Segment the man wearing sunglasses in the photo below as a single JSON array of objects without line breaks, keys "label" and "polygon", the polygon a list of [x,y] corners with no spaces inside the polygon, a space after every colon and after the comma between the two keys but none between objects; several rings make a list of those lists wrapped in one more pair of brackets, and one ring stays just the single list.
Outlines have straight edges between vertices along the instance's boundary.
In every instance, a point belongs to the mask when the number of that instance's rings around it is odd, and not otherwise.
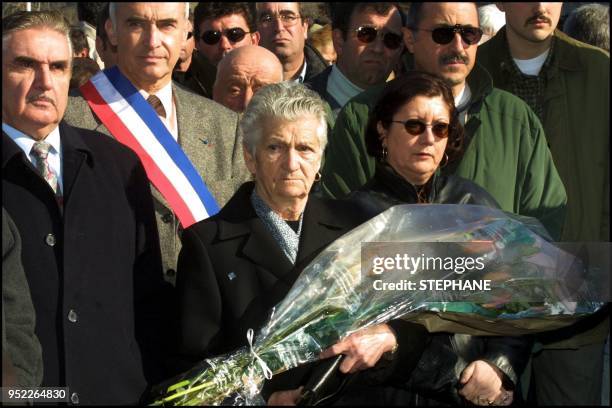
[{"label": "man wearing sunglasses", "polygon": [[328,65],[324,59],[317,50],[306,42],[309,22],[309,18],[306,14],[304,3],[297,2],[267,3],[256,3],[256,13],[257,29],[261,36],[260,45],[273,52],[283,64],[284,78],[302,83],[309,80],[324,70]]},{"label": "man wearing sunglasses", "polygon": [[332,37],[337,54],[336,63],[306,83],[328,102],[335,118],[342,107],[352,98],[372,86],[384,83],[398,62],[404,47],[401,30],[403,23],[400,11],[395,3],[359,3],[340,2],[329,4],[333,30]]},{"label": "man wearing sunglasses", "polygon": [[[562,240],[572,242],[609,241],[609,137],[609,55],[603,51],[572,39],[557,29],[563,3],[498,3],[499,9],[505,12],[506,25],[479,50],[479,60],[492,75],[495,86],[513,93],[527,102],[538,115],[543,124],[557,168],[568,192],[568,205]],[[536,403],[543,405],[599,405],[602,385],[602,352],[609,330],[609,318],[604,315],[588,324],[577,325],[540,336],[541,350],[532,356],[532,390]],[[602,386],[609,387],[609,381]]]},{"label": "man wearing sunglasses", "polygon": [[[554,238],[558,237],[562,228],[566,198],[565,190],[552,160],[540,121],[526,103],[509,93],[493,88],[490,75],[481,67],[475,63],[477,46],[482,34],[479,27],[476,3],[455,3],[413,2],[410,7],[407,25],[404,29],[404,42],[414,58],[407,64],[409,69],[416,69],[441,76],[452,86],[461,121],[465,124],[467,139],[465,153],[460,162],[448,165],[445,169],[476,182],[490,192],[504,210],[539,218]],[[363,185],[373,174],[375,161],[368,156],[363,137],[369,111],[382,91],[382,87],[375,87],[355,97],[339,113],[326,153],[326,161],[322,172],[324,193],[331,196],[341,196]]]},{"label": "man wearing sunglasses", "polygon": [[223,56],[235,48],[247,45],[259,45],[259,34],[256,30],[253,18],[254,9],[252,3],[199,2],[195,10],[195,34],[197,50],[216,67]]},{"label": "man wearing sunglasses", "polygon": [[[503,210],[538,218],[556,240],[560,236],[567,196],[549,151],[542,126],[537,116],[525,102],[510,93],[494,88],[489,74],[476,63],[477,46],[482,34],[479,25],[476,3],[414,3],[410,7],[407,23],[404,32],[404,41],[413,58],[408,64],[408,69],[415,69],[442,76],[452,87],[460,121],[464,123],[466,138],[463,157],[458,161],[448,165],[442,170],[472,180],[491,193]],[[373,88],[355,97],[339,113],[333,133],[327,148],[325,165],[322,173],[325,193],[332,196],[340,196],[362,185],[372,176],[375,166],[374,159],[368,156],[363,137],[369,113],[382,91],[383,86]],[[486,364],[478,367],[488,369],[488,373],[478,370],[478,378],[471,378],[457,394],[476,404],[480,404],[479,393],[472,392],[500,384],[507,390],[514,389],[514,400],[519,396],[515,387],[528,359],[531,343],[525,339],[504,337],[487,340],[487,351],[507,355],[508,363],[496,368]],[[415,390],[431,381],[416,370],[408,387]],[[424,355],[425,361],[439,361],[437,348],[433,347]],[[464,370],[467,371],[482,359],[471,362]],[[471,395],[465,393],[468,387]]]}]

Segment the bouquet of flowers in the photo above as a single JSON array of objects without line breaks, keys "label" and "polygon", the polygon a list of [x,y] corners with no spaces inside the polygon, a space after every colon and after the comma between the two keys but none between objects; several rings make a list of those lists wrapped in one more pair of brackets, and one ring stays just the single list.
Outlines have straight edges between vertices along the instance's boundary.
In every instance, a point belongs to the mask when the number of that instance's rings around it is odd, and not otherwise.
[{"label": "bouquet of flowers", "polygon": [[[304,270],[282,302],[273,309],[267,323],[259,330],[254,340],[252,329],[247,334],[249,346],[225,355],[206,360],[206,366],[199,366],[186,373],[174,384],[155,397],[154,405],[216,405],[228,402],[227,397],[238,396],[229,402],[236,404],[254,404],[263,402],[259,395],[264,380],[276,374],[318,359],[318,354],[342,338],[360,329],[401,317],[424,324],[430,330],[495,335],[530,333],[562,327],[598,310],[604,304],[595,301],[589,275],[577,258],[559,249],[542,237],[547,235],[534,219],[518,218],[496,209],[470,205],[401,205],[393,207],[338,239],[315,258]],[[451,245],[454,260],[480,254],[478,267],[459,269],[456,263],[450,267],[426,267],[426,260],[433,258],[441,243]],[[398,263],[398,245],[403,248],[410,243],[417,245],[412,257],[424,262],[408,271],[405,264]],[[397,257],[384,256],[390,247]],[[488,281],[487,289],[473,283]],[[380,289],[386,282],[388,290]]]}]

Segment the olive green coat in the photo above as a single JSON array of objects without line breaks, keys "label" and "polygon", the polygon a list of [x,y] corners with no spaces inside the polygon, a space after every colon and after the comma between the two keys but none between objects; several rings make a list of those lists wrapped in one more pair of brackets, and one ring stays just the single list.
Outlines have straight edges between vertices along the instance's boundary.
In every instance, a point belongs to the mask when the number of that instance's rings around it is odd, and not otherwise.
[{"label": "olive green coat", "polygon": [[[456,169],[455,174],[475,182],[488,191],[497,201],[503,210],[534,217],[540,220],[555,239],[559,237],[563,223],[566,200],[566,193],[547,146],[543,128],[535,113],[519,98],[509,93],[492,87],[491,78],[484,69],[476,65],[466,80],[472,93],[472,101],[468,111],[468,119],[465,126],[468,143],[466,151]],[[323,193],[333,197],[338,197],[358,188],[373,176],[375,160],[367,154],[364,137],[370,109],[374,107],[384,88],[380,86],[366,91],[354,98],[340,111],[332,134],[329,138],[322,175]]]}]

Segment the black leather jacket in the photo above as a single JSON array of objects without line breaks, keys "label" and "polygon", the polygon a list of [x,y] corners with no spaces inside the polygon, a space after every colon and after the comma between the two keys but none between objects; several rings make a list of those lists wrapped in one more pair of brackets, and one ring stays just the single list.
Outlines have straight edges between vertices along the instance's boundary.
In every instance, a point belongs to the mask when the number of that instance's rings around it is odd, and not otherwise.
[{"label": "black leather jacket", "polygon": [[[402,388],[408,389],[411,395],[400,396],[396,393],[385,402],[391,404],[411,404],[424,405],[445,403],[458,405],[464,401],[457,393],[459,387],[459,377],[468,364],[476,360],[484,360],[498,367],[505,374],[504,383],[506,389],[514,389],[527,363],[532,345],[532,339],[528,336],[513,337],[475,336],[444,333],[432,334],[432,340],[422,355],[418,364]],[[348,196],[348,200],[353,200],[374,216],[397,204],[410,204],[418,202],[417,188],[401,177],[388,165],[377,163],[375,175],[369,182]],[[499,207],[493,197],[475,183],[454,175],[441,176],[438,171],[431,179],[425,193],[426,201],[430,203],[447,204],[472,204]]]}]

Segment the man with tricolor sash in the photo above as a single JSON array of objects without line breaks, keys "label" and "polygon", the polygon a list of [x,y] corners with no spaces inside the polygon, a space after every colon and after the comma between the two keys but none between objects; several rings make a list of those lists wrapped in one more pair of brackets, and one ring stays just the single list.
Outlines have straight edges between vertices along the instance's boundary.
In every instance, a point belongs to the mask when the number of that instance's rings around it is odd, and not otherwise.
[{"label": "man with tricolor sash", "polygon": [[221,105],[193,93],[172,82],[172,71],[178,59],[182,44],[187,39],[188,3],[110,3],[110,17],[105,26],[110,42],[117,46],[118,66],[100,72],[70,97],[65,120],[75,126],[96,130],[111,135],[135,151],[143,163],[152,186],[165,274],[168,280],[173,281],[180,247],[180,231],[192,224],[215,214],[249,176],[244,164],[237,130],[238,116]]}]

